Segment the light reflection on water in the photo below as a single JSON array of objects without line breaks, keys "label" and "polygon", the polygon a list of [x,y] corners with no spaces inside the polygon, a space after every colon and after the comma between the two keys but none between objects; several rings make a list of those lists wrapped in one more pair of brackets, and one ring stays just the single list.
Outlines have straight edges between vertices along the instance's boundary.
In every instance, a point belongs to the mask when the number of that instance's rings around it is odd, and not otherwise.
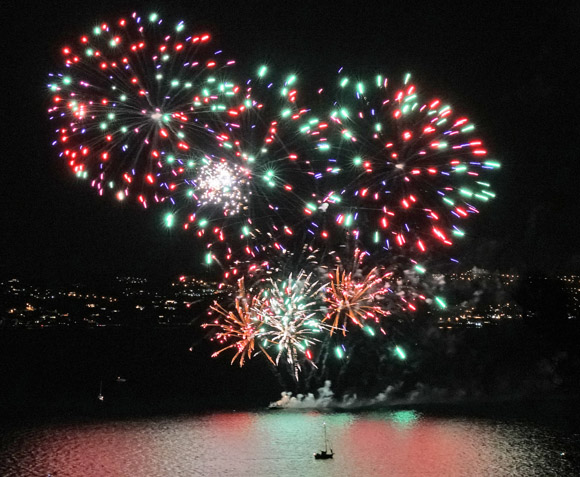
[{"label": "light reflection on water", "polygon": [[[57,477],[146,476],[329,476],[515,476],[576,475],[569,455],[577,452],[580,436],[566,436],[553,429],[520,421],[466,418],[440,418],[428,416],[412,410],[345,413],[294,412],[282,411],[213,413],[201,415],[116,421],[57,424],[2,429],[0,440],[0,473],[3,477],[46,476],[49,472]],[[315,461],[312,454],[323,446],[322,426],[325,421],[336,458],[325,461]]]}]

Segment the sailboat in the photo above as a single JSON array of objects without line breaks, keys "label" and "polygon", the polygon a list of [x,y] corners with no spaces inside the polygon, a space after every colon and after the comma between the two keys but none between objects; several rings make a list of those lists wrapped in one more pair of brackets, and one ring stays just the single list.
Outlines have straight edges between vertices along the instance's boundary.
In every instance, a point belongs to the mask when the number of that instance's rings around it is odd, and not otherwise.
[{"label": "sailboat", "polygon": [[102,387],[103,383],[101,379],[100,384],[99,391],[99,395],[97,397],[99,401],[104,401],[104,396],[102,392]]},{"label": "sailboat", "polygon": [[314,453],[314,458],[318,460],[319,459],[332,459],[334,454],[332,449],[329,450],[328,440],[327,436],[326,425],[327,424],[323,423],[325,448],[324,450],[317,453]]}]

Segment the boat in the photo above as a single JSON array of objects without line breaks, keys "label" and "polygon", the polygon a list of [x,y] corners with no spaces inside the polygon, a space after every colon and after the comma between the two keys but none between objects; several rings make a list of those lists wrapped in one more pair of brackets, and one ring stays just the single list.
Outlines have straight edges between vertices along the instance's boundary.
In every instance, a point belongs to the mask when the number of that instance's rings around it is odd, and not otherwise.
[{"label": "boat", "polygon": [[102,402],[103,400],[104,402],[104,396],[102,392],[102,386],[103,384],[102,379],[100,382],[99,393],[97,397],[98,400]]},{"label": "boat", "polygon": [[325,449],[317,453],[314,453],[314,458],[317,460],[332,459],[334,454],[332,449],[331,447],[329,452],[328,438],[327,437],[326,424],[324,423],[323,422],[324,434]]}]

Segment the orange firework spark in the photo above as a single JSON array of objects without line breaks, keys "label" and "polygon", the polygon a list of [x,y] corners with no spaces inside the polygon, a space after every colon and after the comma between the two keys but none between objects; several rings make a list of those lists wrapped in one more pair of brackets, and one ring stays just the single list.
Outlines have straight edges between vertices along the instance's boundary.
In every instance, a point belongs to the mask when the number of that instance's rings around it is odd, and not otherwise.
[{"label": "orange firework spark", "polygon": [[357,249],[354,255],[354,266],[351,272],[346,271],[342,265],[337,266],[335,273],[331,275],[332,281],[327,289],[325,300],[328,310],[323,320],[330,322],[331,334],[337,329],[341,329],[344,336],[348,324],[351,322],[362,328],[365,321],[370,319],[378,322],[381,316],[386,316],[390,313],[377,303],[377,297],[387,293],[383,282],[389,274],[381,274],[375,266],[364,278],[357,278],[359,267],[365,255]]},{"label": "orange firework spark", "polygon": [[234,310],[227,310],[216,302],[209,308],[220,315],[214,322],[201,325],[205,327],[216,327],[218,331],[213,339],[218,341],[225,346],[211,355],[216,357],[223,352],[231,348],[237,350],[231,361],[232,365],[238,358],[240,367],[244,365],[246,359],[250,360],[257,346],[274,365],[273,360],[261,345],[256,340],[264,324],[256,311],[260,308],[261,301],[259,295],[251,294],[246,291],[243,277],[238,282],[238,294],[235,299]]}]

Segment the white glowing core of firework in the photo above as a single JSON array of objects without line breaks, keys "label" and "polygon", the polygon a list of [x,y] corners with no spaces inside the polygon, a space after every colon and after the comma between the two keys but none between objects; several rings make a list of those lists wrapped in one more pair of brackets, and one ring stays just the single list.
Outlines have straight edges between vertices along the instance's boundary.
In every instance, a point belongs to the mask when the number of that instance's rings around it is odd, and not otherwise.
[{"label": "white glowing core of firework", "polygon": [[245,196],[244,189],[248,181],[249,172],[242,167],[225,163],[212,163],[214,162],[202,166],[196,182],[200,193],[199,199],[200,205],[214,204],[223,206],[224,212],[227,215],[237,214],[247,202],[247,197]]}]

